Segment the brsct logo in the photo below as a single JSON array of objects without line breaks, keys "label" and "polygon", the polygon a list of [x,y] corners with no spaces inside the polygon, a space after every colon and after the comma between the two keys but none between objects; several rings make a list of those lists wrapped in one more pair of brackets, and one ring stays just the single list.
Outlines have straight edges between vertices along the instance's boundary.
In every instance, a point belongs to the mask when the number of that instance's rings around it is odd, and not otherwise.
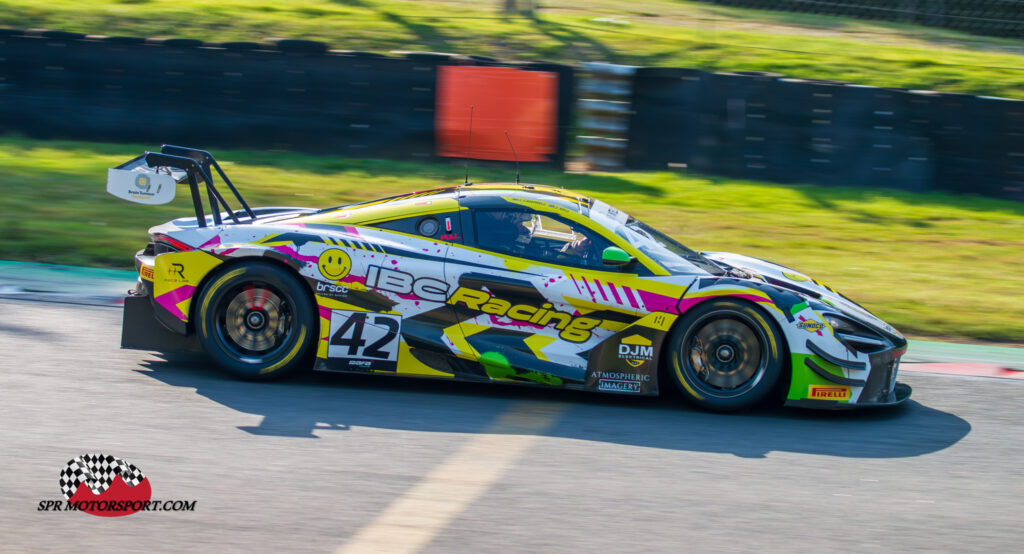
[{"label": "brsct logo", "polygon": [[43,500],[39,502],[37,511],[78,511],[102,517],[114,517],[130,515],[140,511],[193,511],[196,500],[159,501],[151,499],[152,491],[149,479],[137,467],[123,459],[108,455],[95,453],[82,455],[70,460],[61,471],[59,481],[64,500]]}]

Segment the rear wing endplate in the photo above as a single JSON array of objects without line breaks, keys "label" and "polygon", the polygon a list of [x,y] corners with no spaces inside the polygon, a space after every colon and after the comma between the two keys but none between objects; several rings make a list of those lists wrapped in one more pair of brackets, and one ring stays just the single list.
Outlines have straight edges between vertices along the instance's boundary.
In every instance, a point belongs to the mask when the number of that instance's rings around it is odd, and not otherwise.
[{"label": "rear wing endplate", "polygon": [[115,196],[135,203],[157,205],[169,203],[175,198],[175,184],[185,177],[185,171],[178,170],[161,172],[159,168],[150,168],[145,160],[146,154],[143,154],[114,168],[108,169],[107,186],[107,192]]},{"label": "rear wing endplate", "polygon": [[[220,226],[223,222],[221,209],[227,210],[226,216],[236,223],[242,223],[238,216],[247,217],[249,222],[255,220],[255,214],[209,152],[191,148],[163,144],[160,152],[146,152],[129,161],[108,170],[107,191],[114,196],[137,203],[155,205],[170,203],[175,197],[175,184],[188,182],[199,227],[207,227],[207,221],[204,211],[204,200],[198,183],[203,182],[213,223]],[[242,207],[238,212],[233,211],[214,184],[211,169],[217,172]]]}]

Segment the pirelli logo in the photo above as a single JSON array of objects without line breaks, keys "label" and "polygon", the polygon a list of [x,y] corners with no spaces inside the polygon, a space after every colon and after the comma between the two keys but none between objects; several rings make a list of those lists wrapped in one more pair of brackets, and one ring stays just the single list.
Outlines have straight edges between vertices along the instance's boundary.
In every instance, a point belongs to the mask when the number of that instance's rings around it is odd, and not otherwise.
[{"label": "pirelli logo", "polygon": [[140,272],[142,278],[150,281],[154,280],[154,269],[150,267],[146,266],[142,266]]},{"label": "pirelli logo", "polygon": [[836,400],[850,400],[850,388],[847,386],[831,386],[809,385],[809,399]]}]

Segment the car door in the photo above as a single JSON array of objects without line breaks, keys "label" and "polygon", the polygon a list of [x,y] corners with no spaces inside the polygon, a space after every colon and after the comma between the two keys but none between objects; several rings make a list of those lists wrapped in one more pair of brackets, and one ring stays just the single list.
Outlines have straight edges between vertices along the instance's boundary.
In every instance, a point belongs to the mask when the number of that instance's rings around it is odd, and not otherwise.
[{"label": "car door", "polygon": [[363,290],[362,295],[381,299],[377,306],[330,310],[329,336],[324,367],[342,371],[381,371],[430,376],[452,376],[443,364],[425,363],[419,352],[447,352],[442,330],[451,323],[451,308],[447,305],[448,285],[444,275],[444,261],[450,242],[460,240],[457,209],[450,212],[427,213],[376,223],[361,230],[361,235],[378,249],[367,263],[361,283],[355,283]]},{"label": "car door", "polygon": [[601,263],[601,252],[613,242],[585,226],[556,213],[536,209],[500,207],[473,207],[464,218],[464,229],[471,225],[466,245],[452,245],[447,258],[445,271],[452,290],[448,302],[455,312],[458,333],[452,339],[452,348],[460,357],[478,361],[482,373],[492,379],[518,381],[583,388],[587,382],[590,351],[647,313],[637,292],[627,283],[636,280],[636,270],[618,271]]}]

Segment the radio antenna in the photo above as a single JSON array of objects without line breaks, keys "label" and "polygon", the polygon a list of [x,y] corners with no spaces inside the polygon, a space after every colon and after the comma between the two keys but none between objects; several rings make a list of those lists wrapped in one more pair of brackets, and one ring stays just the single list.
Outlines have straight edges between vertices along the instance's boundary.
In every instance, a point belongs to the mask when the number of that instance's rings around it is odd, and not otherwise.
[{"label": "radio antenna", "polygon": [[469,162],[471,151],[471,137],[472,131],[473,113],[475,106],[471,104],[469,123],[469,127],[467,141],[467,150],[465,166],[465,174],[464,185],[469,185],[468,177],[469,171]]},{"label": "radio antenna", "polygon": [[515,181],[516,185],[520,185],[520,175],[518,157],[508,132],[506,128],[504,133],[512,151],[516,165],[516,179]]}]

